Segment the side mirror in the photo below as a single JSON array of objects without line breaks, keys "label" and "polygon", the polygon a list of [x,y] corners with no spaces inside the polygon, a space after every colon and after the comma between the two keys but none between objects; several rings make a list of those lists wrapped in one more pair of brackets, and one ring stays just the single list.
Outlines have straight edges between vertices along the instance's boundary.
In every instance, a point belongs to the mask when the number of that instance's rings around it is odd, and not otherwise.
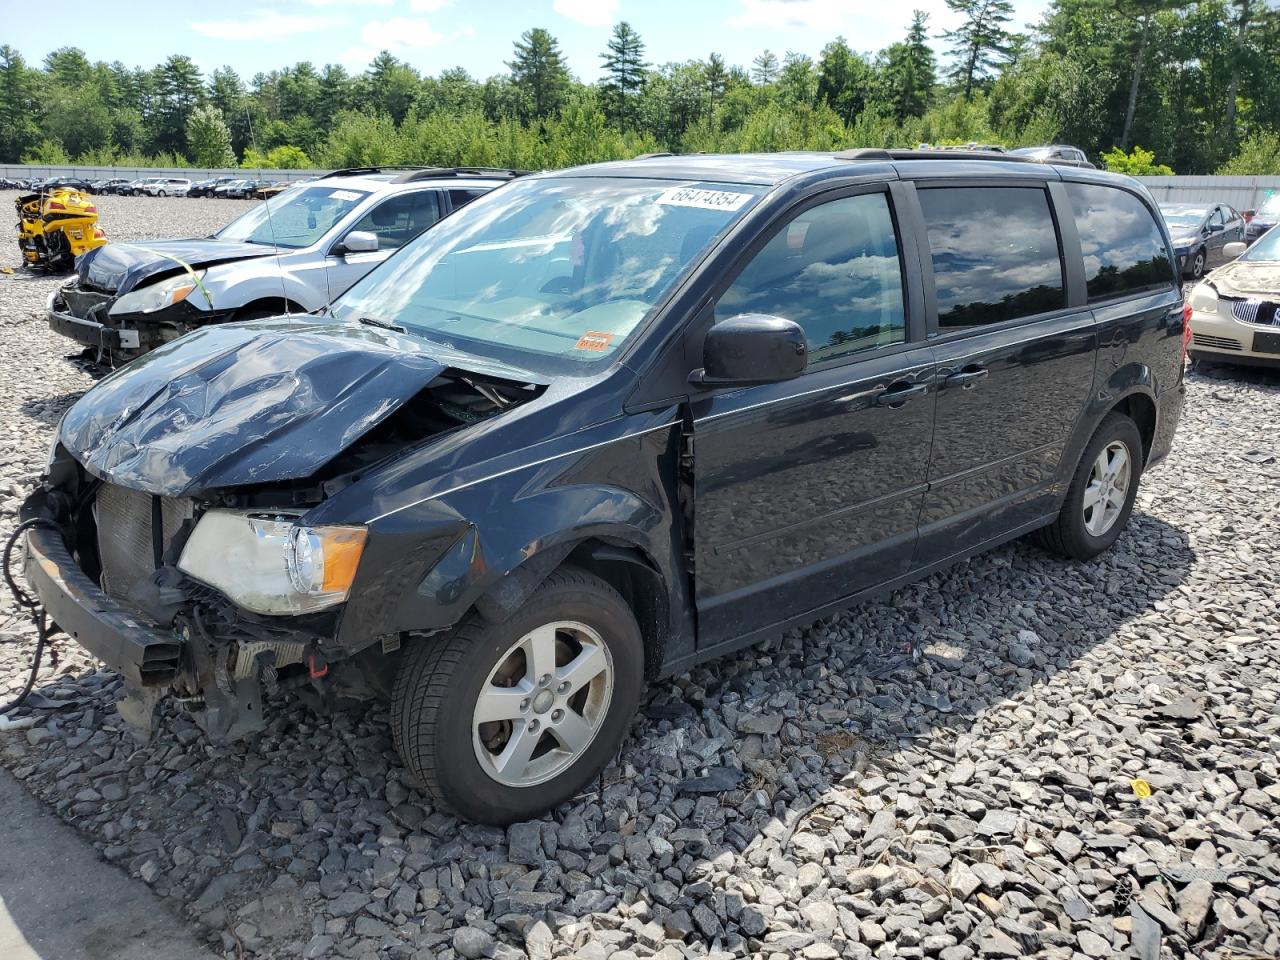
[{"label": "side mirror", "polygon": [[376,234],[366,231],[353,231],[349,232],[339,246],[337,252],[343,254],[370,252],[376,252],[379,248],[379,241]]},{"label": "side mirror", "polygon": [[1223,249],[1223,254],[1228,258],[1234,259],[1245,253],[1248,248],[1246,243],[1238,241],[1234,241],[1226,244]]},{"label": "side mirror", "polygon": [[741,314],[714,325],[707,332],[703,347],[704,368],[693,371],[689,378],[691,384],[704,387],[725,386],[742,386],[783,381],[794,378],[805,371],[807,363],[807,342],[802,328],[795,322],[779,317],[760,314]]},{"label": "side mirror", "polygon": [[1225,228],[1225,224],[1214,223],[1209,225],[1209,233],[1217,233],[1222,232]]}]

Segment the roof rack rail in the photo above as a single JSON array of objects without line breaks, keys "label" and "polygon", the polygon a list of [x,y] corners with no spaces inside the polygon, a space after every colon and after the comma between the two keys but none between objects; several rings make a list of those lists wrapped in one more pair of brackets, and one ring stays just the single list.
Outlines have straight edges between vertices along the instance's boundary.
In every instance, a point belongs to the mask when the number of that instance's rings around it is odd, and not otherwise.
[{"label": "roof rack rail", "polygon": [[397,183],[409,182],[440,177],[499,177],[507,179],[512,179],[529,174],[532,171],[504,168],[474,167],[429,167],[410,171],[393,178],[392,182]]},{"label": "roof rack rail", "polygon": [[631,159],[638,160],[644,160],[648,159],[669,157],[676,156],[676,154],[672,152],[651,152],[649,153],[643,153],[635,156]]},{"label": "roof rack rail", "polygon": [[834,155],[837,160],[907,160],[914,159],[999,161],[1021,163],[1035,163],[1031,158],[1003,153],[990,150],[973,150],[964,148],[952,149],[898,149],[857,148],[838,152]]},{"label": "roof rack rail", "polygon": [[378,166],[356,167],[338,169],[322,175],[319,179],[376,174],[403,171],[391,182],[406,182],[437,177],[462,177],[475,176],[512,178],[525,175],[531,171],[502,168],[472,167],[439,167],[408,165],[380,165]]}]

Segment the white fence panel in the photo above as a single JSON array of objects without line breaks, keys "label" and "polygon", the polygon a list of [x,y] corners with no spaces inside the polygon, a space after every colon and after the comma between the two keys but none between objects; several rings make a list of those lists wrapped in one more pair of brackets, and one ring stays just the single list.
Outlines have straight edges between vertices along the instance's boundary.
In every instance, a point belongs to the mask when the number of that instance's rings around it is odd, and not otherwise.
[{"label": "white fence panel", "polygon": [[1239,176],[1235,177],[1206,175],[1208,176],[1166,176],[1137,178],[1147,187],[1158,202],[1180,202],[1197,203],[1224,202],[1242,211],[1256,210],[1266,197],[1280,191],[1280,177],[1268,176]]}]

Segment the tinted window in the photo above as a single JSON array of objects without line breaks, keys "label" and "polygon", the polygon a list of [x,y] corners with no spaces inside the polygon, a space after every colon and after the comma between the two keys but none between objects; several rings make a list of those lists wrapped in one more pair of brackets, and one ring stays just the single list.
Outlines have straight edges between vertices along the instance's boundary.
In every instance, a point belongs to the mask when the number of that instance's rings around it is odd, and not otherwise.
[{"label": "tinted window", "polygon": [[967,188],[929,188],[918,192],[928,231],[937,295],[938,320],[940,328],[960,328],[1000,322],[1062,308],[1066,301],[1058,240],[1045,191],[1039,188]]},{"label": "tinted window", "polygon": [[1089,300],[1093,301],[1173,283],[1173,274],[1169,253],[1156,222],[1147,208],[1138,197],[1121,189],[1100,185],[1067,183],[1065,187],[1073,208],[1082,249]]},{"label": "tinted window", "polygon": [[743,313],[769,314],[792,320],[804,327],[812,363],[879,346],[905,341],[905,320],[902,277],[897,240],[885,194],[872,194],[838,199],[807,209],[783,226],[751,260],[717,303],[716,316],[720,320]]},{"label": "tinted window", "polygon": [[469,188],[471,189],[452,189],[448,191],[453,210],[463,206],[489,191],[483,189]]},{"label": "tinted window", "polygon": [[440,218],[437,192],[429,190],[395,196],[377,205],[360,219],[350,230],[372,232],[378,237],[380,250],[395,249],[412,239]]}]

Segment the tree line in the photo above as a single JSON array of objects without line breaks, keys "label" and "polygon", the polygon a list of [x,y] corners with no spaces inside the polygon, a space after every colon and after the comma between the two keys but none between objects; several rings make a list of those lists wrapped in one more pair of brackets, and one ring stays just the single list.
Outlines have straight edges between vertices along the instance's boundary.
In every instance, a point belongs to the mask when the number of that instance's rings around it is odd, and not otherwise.
[{"label": "tree line", "polygon": [[[174,54],[152,69],[92,61],[74,46],[54,50],[35,68],[9,45],[0,46],[0,161],[106,165],[301,168],[395,163],[549,168],[658,152],[720,152],[915,146],[919,143],[1072,144],[1126,172],[1278,174],[1280,161],[1280,14],[1263,0],[1053,0],[1041,21],[1023,32],[1014,28],[1011,0],[946,0],[959,25],[941,33],[917,10],[901,39],[876,52],[855,50],[844,37],[834,37],[815,59],[800,53],[763,50],[749,66],[731,65],[714,51],[704,60],[657,64],[647,61],[645,42],[627,22],[617,23],[601,56],[602,80],[589,84],[574,78],[556,39],[544,28],[529,29],[515,43],[506,70],[481,81],[458,67],[431,74],[382,51],[361,74],[304,61],[245,80],[227,66],[204,76],[189,56]],[[941,61],[930,42],[946,41]]]}]

